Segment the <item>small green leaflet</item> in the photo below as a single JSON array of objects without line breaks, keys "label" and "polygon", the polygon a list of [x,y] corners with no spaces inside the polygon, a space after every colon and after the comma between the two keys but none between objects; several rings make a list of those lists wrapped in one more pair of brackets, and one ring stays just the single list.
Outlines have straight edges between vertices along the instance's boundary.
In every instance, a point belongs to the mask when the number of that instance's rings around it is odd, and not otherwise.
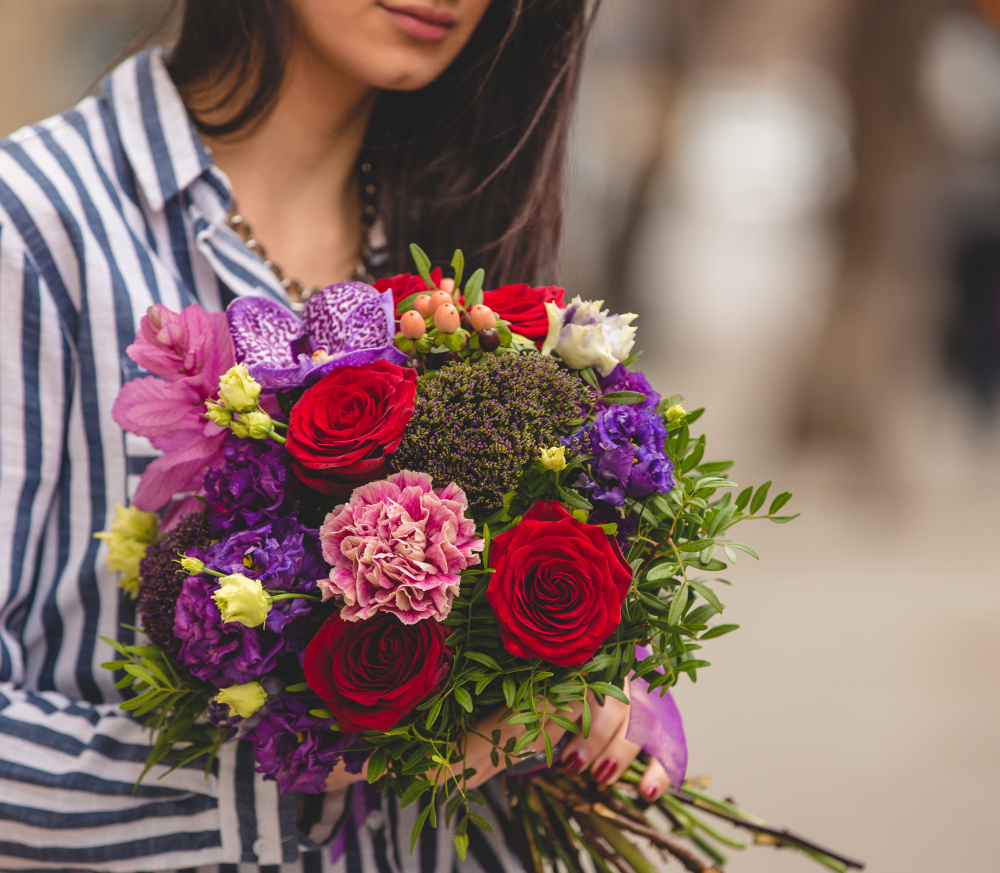
[{"label": "small green leaflet", "polygon": [[435,287],[434,283],[430,275],[431,263],[430,259],[422,249],[413,242],[409,248],[419,274],[431,288]]},{"label": "small green leaflet", "polygon": [[451,262],[454,272],[454,279],[456,287],[460,287],[463,276],[464,268],[464,254],[460,249],[456,249]]}]

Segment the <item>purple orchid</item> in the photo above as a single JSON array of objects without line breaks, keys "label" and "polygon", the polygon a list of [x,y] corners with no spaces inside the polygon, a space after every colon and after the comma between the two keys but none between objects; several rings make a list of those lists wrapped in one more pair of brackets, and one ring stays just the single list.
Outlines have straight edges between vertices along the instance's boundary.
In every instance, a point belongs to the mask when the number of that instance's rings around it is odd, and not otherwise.
[{"label": "purple orchid", "polygon": [[299,317],[278,303],[257,297],[241,297],[229,305],[227,315],[238,362],[246,364],[251,374],[266,391],[279,391],[310,384],[338,367],[347,366],[363,366],[382,359],[402,366],[407,356],[392,345],[395,332],[393,296],[391,290],[382,293],[361,281],[328,286],[307,301]]}]

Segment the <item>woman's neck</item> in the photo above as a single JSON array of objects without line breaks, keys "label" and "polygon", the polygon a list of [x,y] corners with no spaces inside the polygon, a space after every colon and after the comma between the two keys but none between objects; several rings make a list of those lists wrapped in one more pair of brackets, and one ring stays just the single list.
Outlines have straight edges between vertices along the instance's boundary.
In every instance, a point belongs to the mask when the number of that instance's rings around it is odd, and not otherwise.
[{"label": "woman's neck", "polygon": [[358,156],[376,93],[319,61],[300,41],[293,47],[278,100],[269,116],[248,136],[235,141],[206,137],[218,165],[229,178],[241,213],[245,216],[270,257],[289,276],[310,287],[345,281],[358,262],[362,240],[361,206],[356,174]]}]

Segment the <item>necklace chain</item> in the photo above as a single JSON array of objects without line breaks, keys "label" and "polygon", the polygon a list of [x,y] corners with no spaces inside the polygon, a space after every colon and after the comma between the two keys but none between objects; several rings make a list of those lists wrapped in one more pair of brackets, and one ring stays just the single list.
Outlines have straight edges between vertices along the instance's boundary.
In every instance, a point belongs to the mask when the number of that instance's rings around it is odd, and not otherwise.
[{"label": "necklace chain", "polygon": [[[286,274],[282,267],[269,257],[263,244],[257,239],[245,217],[241,214],[234,199],[231,209],[226,218],[228,224],[242,240],[247,248],[253,251],[272,272],[288,295],[294,311],[301,311],[306,301],[322,289],[317,286],[308,286]],[[371,259],[371,242],[370,238],[377,214],[376,205],[376,187],[372,178],[372,166],[366,161],[359,165],[360,185],[363,203],[362,215],[363,237],[361,257],[348,280],[370,283],[375,281],[369,271]]]}]

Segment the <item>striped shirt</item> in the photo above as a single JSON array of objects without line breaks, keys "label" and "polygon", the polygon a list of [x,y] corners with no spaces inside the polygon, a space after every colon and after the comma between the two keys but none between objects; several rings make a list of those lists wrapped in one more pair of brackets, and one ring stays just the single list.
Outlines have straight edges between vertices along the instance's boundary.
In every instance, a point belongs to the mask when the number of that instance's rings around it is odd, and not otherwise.
[{"label": "striped shirt", "polygon": [[271,272],[225,222],[233,200],[228,182],[202,145],[157,50],[130,59],[107,78],[103,94],[0,143],[0,870],[126,871],[196,869],[225,872],[346,870],[350,873],[495,873],[517,869],[505,806],[494,790],[486,816],[495,819],[496,834],[473,833],[467,862],[456,861],[449,833],[426,830],[414,855],[409,854],[409,828],[420,807],[400,809],[386,800],[361,824],[336,863],[318,846],[350,799],[333,794],[299,803],[256,775],[247,743],[226,744],[207,778],[200,764],[166,774],[158,766],[132,791],[147,756],[148,732],[118,709],[114,675],[99,665],[115,657],[100,635],[132,643],[135,608],[105,566],[105,545],[92,535],[107,528],[155,453],[146,440],[123,434],[111,419],[111,406],[123,383],[141,374],[125,353],[144,310],[157,301],[176,311],[194,302],[216,312],[240,295],[265,295],[287,304],[287,296]]}]

